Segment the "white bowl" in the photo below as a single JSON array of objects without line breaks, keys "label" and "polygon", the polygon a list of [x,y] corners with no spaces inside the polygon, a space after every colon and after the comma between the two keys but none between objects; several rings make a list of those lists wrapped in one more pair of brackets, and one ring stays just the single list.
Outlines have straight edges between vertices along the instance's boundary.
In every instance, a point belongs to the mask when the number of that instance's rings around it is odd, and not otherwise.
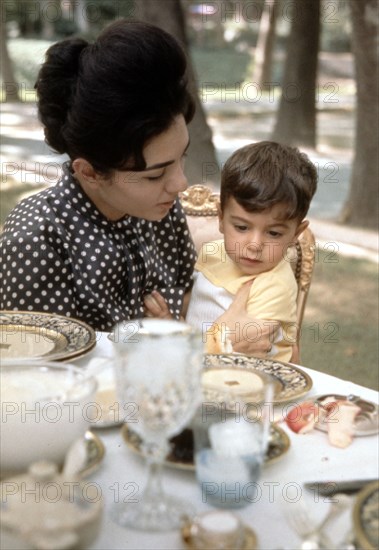
[{"label": "white bowl", "polygon": [[92,404],[98,386],[94,377],[88,377],[84,371],[70,364],[22,360],[1,361],[0,375],[1,407],[0,421],[1,429],[0,462],[1,466],[1,477],[25,471],[31,463],[43,459],[49,460],[61,465],[69,447],[77,438],[82,437],[91,425],[94,408]]}]

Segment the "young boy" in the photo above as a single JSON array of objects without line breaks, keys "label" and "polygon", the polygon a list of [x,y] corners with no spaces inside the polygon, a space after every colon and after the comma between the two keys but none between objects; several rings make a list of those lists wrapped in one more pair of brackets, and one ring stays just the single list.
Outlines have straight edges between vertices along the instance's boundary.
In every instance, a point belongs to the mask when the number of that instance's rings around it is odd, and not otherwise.
[{"label": "young boy", "polygon": [[[239,288],[250,280],[251,285],[247,309],[252,318],[279,322],[281,329],[279,337],[269,355],[283,361],[290,361],[296,339],[296,310],[297,284],[292,270],[287,252],[308,225],[308,221],[304,219],[317,186],[317,171],[307,156],[297,149],[273,142],[266,141],[242,147],[227,160],[222,172],[219,212],[219,228],[225,239],[203,244],[195,268],[195,280],[186,317],[188,323],[201,329],[206,336],[208,353],[219,353],[232,351],[227,335],[231,328],[214,323],[229,306]],[[237,318],[233,330],[239,330],[239,338],[258,338],[257,327],[254,323],[239,327]]]}]

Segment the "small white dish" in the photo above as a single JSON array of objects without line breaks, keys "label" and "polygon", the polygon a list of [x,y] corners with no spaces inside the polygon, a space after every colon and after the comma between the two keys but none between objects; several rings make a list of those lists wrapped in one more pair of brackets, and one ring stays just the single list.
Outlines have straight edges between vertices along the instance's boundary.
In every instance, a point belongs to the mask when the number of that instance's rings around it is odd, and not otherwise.
[{"label": "small white dish", "polygon": [[95,377],[98,385],[94,400],[94,410],[93,421],[91,425],[91,429],[101,429],[114,427],[120,425],[124,422],[124,416],[122,404],[119,402],[116,391],[116,386],[114,377],[113,364],[114,359],[106,357],[99,357],[91,360],[87,367],[87,372]]}]

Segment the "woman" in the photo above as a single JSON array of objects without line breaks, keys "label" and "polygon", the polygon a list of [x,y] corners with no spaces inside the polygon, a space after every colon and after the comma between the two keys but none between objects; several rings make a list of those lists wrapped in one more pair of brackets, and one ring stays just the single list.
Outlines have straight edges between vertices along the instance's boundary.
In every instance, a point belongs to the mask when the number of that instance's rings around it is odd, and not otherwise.
[{"label": "woman", "polygon": [[[66,153],[70,160],[63,165],[63,174],[57,185],[23,200],[10,214],[4,228],[1,263],[3,280],[2,309],[45,311],[82,319],[98,331],[109,331],[119,321],[144,316],[144,297],[157,288],[168,304],[172,315],[176,318],[180,316],[191,288],[195,252],[178,196],[188,185],[182,167],[189,142],[187,126],[194,114],[194,103],[187,88],[185,55],[174,38],[159,28],[141,22],[119,20],[111,24],[92,45],[81,39],[68,39],[50,46],[36,82],[39,117],[44,127],[46,142],[59,153]],[[270,349],[266,328],[262,340],[252,346],[259,351]]]}]

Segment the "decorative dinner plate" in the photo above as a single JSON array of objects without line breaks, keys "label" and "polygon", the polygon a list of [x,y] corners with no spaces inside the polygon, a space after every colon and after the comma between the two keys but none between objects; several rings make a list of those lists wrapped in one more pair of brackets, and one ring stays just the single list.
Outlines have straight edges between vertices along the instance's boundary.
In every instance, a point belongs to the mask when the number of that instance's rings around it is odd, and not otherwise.
[{"label": "decorative dinner plate", "polygon": [[357,542],[357,547],[364,550],[373,550],[378,548],[379,532],[379,481],[375,481],[368,485],[358,493],[353,511],[353,519],[356,542]]},{"label": "decorative dinner plate", "polygon": [[[165,461],[165,465],[192,471],[195,469],[193,451],[194,446],[193,439],[193,432],[191,428],[186,428],[178,435],[170,439],[171,450]],[[284,455],[288,450],[290,446],[290,440],[287,434],[277,424],[271,424],[270,429],[270,441],[266,456],[265,463],[270,464]],[[138,434],[132,430],[126,423],[121,430],[124,440],[131,449],[138,454],[142,454],[141,447],[142,440]]]},{"label": "decorative dinner plate", "polygon": [[96,344],[96,332],[84,322],[67,317],[48,313],[13,311],[0,311],[0,359],[37,358],[42,357],[46,360],[67,360],[83,355],[92,349]]},{"label": "decorative dinner plate", "polygon": [[[356,415],[354,422],[354,436],[366,436],[375,434],[379,432],[379,407],[375,403],[366,400],[358,396],[352,395],[345,395],[335,394],[325,394],[312,398],[312,401],[322,406],[325,399],[348,401],[360,407],[361,411]],[[326,420],[317,422],[314,427],[326,432],[328,429],[328,417]],[[331,413],[331,417],[329,420],[331,423],[333,420],[333,413]]]},{"label": "decorative dinner plate", "polygon": [[[196,535],[196,526],[190,520],[182,525],[181,532],[182,538],[188,549],[198,550],[198,547],[194,538]],[[249,526],[244,526],[244,540],[240,550],[257,550],[257,538],[255,533]]]},{"label": "decorative dinner plate", "polygon": [[104,457],[105,452],[105,448],[103,443],[100,438],[89,430],[85,434],[84,439],[86,446],[87,455],[86,462],[78,474],[83,477],[87,476],[91,474],[98,468]]},{"label": "decorative dinner plate", "polygon": [[269,378],[273,383],[273,395],[274,399],[279,395],[282,390],[282,384],[272,377],[265,376],[257,370],[248,370],[242,367],[238,367],[234,366],[233,368],[208,367],[203,371],[201,381],[204,401],[230,401],[235,403],[239,399],[245,402],[260,402],[264,397],[264,387],[265,379]]},{"label": "decorative dinner plate", "polygon": [[274,403],[280,403],[296,399],[308,393],[312,386],[312,380],[308,374],[298,367],[282,362],[266,359],[261,359],[241,354],[206,354],[204,358],[204,369],[215,368],[231,369],[235,368],[261,372],[273,378],[275,383],[276,388],[274,391]]}]

